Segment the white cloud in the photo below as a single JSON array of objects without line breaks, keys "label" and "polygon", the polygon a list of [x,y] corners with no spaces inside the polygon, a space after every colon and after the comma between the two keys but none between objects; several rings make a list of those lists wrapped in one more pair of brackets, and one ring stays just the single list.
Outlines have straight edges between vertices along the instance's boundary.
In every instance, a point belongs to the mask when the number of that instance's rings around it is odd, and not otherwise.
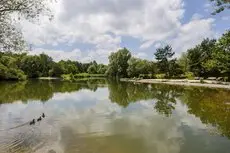
[{"label": "white cloud", "polygon": [[54,61],[67,60],[81,60],[82,58],[82,52],[78,49],[77,49],[70,51],[54,50],[48,50],[41,48],[36,48],[36,51],[31,51],[27,54],[32,55],[38,55],[44,53],[48,55],[54,59]]},{"label": "white cloud", "polygon": [[135,57],[143,59],[145,59],[149,56],[147,54],[143,52],[140,52],[136,54],[133,56]]},{"label": "white cloud", "polygon": [[[36,45],[42,45],[46,44],[56,46],[59,44],[71,46],[77,43],[92,44],[94,47],[83,52],[81,49],[81,57],[76,52],[72,51],[68,52],[65,55],[64,51],[57,51],[54,53],[50,53],[56,60],[60,60],[60,58],[69,59],[79,59],[83,61],[96,60],[100,62],[107,63],[108,61],[107,57],[111,52],[116,50],[121,47],[122,36],[129,36],[133,38],[136,38],[143,43],[139,48],[143,50],[151,47],[154,43],[168,40],[174,36],[178,36],[178,40],[186,37],[183,34],[193,35],[194,31],[200,30],[202,29],[196,29],[198,26],[188,26],[196,22],[200,22],[199,26],[210,26],[211,23],[208,18],[205,22],[196,15],[194,17],[190,22],[184,25],[180,24],[184,14],[184,7],[183,0],[134,0],[86,0],[82,1],[70,0],[60,0],[56,5],[54,13],[56,18],[51,22],[47,19],[43,19],[39,26],[29,23],[26,21],[22,21],[24,34],[29,43]],[[190,38],[191,42],[185,42],[192,44],[202,35]],[[210,33],[211,29],[207,28],[204,33]],[[38,47],[38,52],[42,49]],[[190,28],[186,31],[186,27]]]},{"label": "white cloud", "polygon": [[208,19],[195,19],[184,25],[180,28],[180,30],[175,38],[170,41],[169,41],[172,45],[173,48],[177,55],[178,55],[182,52],[185,51],[190,48],[193,47],[199,43],[205,38],[214,36],[214,33],[212,29],[212,25],[214,21],[215,20],[210,18]]}]

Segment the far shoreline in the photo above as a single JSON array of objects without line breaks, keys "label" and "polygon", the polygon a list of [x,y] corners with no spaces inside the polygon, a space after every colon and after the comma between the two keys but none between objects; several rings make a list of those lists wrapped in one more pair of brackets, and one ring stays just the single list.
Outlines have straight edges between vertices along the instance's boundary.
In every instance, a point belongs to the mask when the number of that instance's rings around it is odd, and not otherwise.
[{"label": "far shoreline", "polygon": [[224,84],[222,84],[212,83],[215,81],[205,80],[203,81],[207,82],[207,81],[210,83],[200,83],[200,81],[198,80],[188,80],[172,79],[139,79],[139,80],[123,78],[119,81],[126,82],[140,83],[149,84],[166,84],[173,85],[190,86],[200,87],[217,88],[226,89],[230,90],[230,84],[225,82],[220,82]]}]

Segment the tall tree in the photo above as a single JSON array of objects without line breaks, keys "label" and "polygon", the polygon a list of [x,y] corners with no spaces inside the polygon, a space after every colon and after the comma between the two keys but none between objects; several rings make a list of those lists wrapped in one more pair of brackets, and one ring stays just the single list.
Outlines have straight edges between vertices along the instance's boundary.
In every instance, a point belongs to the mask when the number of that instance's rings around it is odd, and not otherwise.
[{"label": "tall tree", "polygon": [[209,71],[209,70],[204,67],[206,66],[204,66],[207,61],[212,58],[212,54],[215,49],[216,40],[212,39],[204,39],[200,44],[193,48],[188,50],[187,52],[188,56],[187,55],[189,62],[189,70],[195,74],[197,76],[204,76],[208,75]]},{"label": "tall tree", "polygon": [[107,74],[111,76],[124,77],[128,76],[127,75],[128,61],[131,57],[131,54],[129,50],[125,48],[121,49],[114,53],[111,53],[110,57],[109,55],[109,63],[108,67]]},{"label": "tall tree", "polygon": [[[38,19],[40,15],[48,15],[51,20],[52,16],[51,11],[48,7],[47,3],[52,1],[46,0],[1,0],[0,3],[0,51],[15,51],[22,50],[25,46],[25,42],[21,31],[16,25],[15,27],[15,23],[22,18],[27,20],[30,21],[36,21],[36,19]],[[14,15],[14,18],[11,16]]]},{"label": "tall tree", "polygon": [[223,35],[218,41],[216,45],[216,49],[213,56],[214,56],[215,64],[215,68],[217,65],[218,70],[220,70],[223,75],[229,78],[227,79],[230,80],[230,30],[223,34]]},{"label": "tall tree", "polygon": [[157,63],[158,69],[160,73],[165,73],[168,78],[170,74],[169,75],[170,69],[169,70],[170,66],[169,68],[170,61],[175,53],[175,52],[172,51],[172,47],[169,45],[164,46],[166,47],[159,48],[157,49],[155,54],[154,54],[157,61],[158,61]]}]

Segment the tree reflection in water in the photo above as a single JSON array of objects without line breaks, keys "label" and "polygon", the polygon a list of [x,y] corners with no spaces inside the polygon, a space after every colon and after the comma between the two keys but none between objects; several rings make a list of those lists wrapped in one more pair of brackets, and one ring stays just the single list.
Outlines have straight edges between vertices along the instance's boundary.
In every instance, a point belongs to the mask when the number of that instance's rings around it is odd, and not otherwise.
[{"label": "tree reflection in water", "polygon": [[137,84],[121,82],[118,82],[110,80],[100,79],[102,80],[80,80],[74,83],[57,81],[41,81],[35,80],[24,82],[0,82],[0,104],[7,103],[12,103],[16,101],[21,101],[26,103],[32,100],[39,100],[45,102],[52,98],[55,93],[76,92],[80,90],[85,89],[95,91],[100,87],[108,86],[109,94],[109,98],[111,102],[116,103],[124,108],[128,107],[132,103],[139,102],[145,100],[151,100],[154,102],[153,107],[157,112],[166,116],[170,116],[173,112],[178,102],[185,104],[188,108],[188,113],[192,114],[199,118],[205,124],[210,124],[218,128],[222,135],[230,138],[230,91],[227,90],[217,89],[190,87],[175,86],[158,84],[146,85],[148,84]]}]

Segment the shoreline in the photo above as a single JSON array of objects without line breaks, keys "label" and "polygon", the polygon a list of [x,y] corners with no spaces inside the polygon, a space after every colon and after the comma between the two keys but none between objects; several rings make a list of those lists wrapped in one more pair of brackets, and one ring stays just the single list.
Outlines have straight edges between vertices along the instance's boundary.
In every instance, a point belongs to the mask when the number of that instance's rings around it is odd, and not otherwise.
[{"label": "shoreline", "polygon": [[206,82],[208,81],[209,83],[200,83],[200,81],[198,80],[188,80],[166,79],[142,79],[138,80],[122,78],[121,80],[120,78],[120,81],[125,82],[141,83],[150,84],[164,84],[173,85],[190,86],[202,87],[215,88],[219,88],[226,89],[230,90],[230,84],[225,82],[222,82],[223,84],[212,83],[216,81],[204,80]]}]

